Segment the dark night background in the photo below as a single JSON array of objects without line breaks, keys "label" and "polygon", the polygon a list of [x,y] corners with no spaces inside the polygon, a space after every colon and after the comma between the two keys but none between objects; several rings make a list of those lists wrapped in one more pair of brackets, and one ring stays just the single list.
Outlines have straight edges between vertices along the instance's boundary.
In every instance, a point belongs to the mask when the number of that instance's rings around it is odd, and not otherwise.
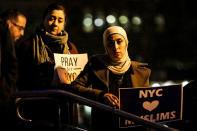
[{"label": "dark night background", "polygon": [[[94,26],[94,30],[88,33],[83,30],[83,19],[86,11],[93,14],[93,20],[100,11],[105,18],[109,14],[113,13],[119,16],[122,14],[126,14],[130,21],[133,16],[137,15],[142,19],[142,23],[140,26],[136,26],[130,23],[127,29],[128,37],[130,43],[128,48],[131,59],[149,63],[150,67],[152,70],[151,81],[182,81],[187,80],[189,81],[195,79],[196,70],[195,66],[197,65],[196,61],[197,57],[196,48],[197,50],[195,31],[197,27],[196,7],[193,1],[187,0],[115,0],[101,0],[97,1],[89,0],[60,0],[67,5],[68,18],[66,30],[68,31],[70,40],[76,45],[81,53],[87,52],[89,57],[90,56],[97,53],[103,53],[104,49],[102,43],[102,32],[109,26],[106,21],[103,26],[98,28]],[[35,30],[36,26],[40,24],[42,18],[42,14],[47,5],[56,1],[54,0],[0,0],[0,12],[1,12],[8,8],[18,8],[28,17],[28,21],[25,38],[29,36]],[[164,18],[164,22],[161,26],[155,22],[155,18],[159,15]],[[116,24],[120,26],[120,23]]]},{"label": "dark night background", "polygon": [[[117,18],[123,14],[127,15],[129,19],[129,22],[125,29],[126,29],[128,35],[129,43],[128,51],[131,59],[133,60],[150,63],[149,64],[152,71],[150,82],[152,83],[157,82],[164,83],[168,81],[173,81],[173,83],[177,83],[185,81],[190,81],[196,79],[196,75],[197,71],[195,67],[197,66],[197,40],[196,31],[197,27],[196,4],[191,0],[96,0],[59,0],[60,1],[64,2],[67,7],[68,19],[66,29],[69,34],[69,38],[77,47],[80,53],[88,53],[88,56],[99,53],[104,53],[104,50],[102,42],[102,37],[103,31],[110,25],[105,21],[103,26],[99,27],[93,26],[92,32],[85,32],[83,26],[83,21],[84,17],[87,12],[92,14],[93,19],[97,18],[98,14],[102,14],[104,18],[110,14],[115,14]],[[58,0],[5,0],[0,0],[0,13],[9,8],[17,8],[23,12],[27,16],[28,20],[27,26],[25,33],[24,39],[28,38],[34,31],[41,21],[43,12],[49,4]],[[82,116],[84,123],[89,123],[90,116],[82,112],[88,107],[81,108],[79,109],[82,110],[80,116]],[[134,25],[131,21],[134,16],[139,16],[142,21],[141,25]],[[157,16],[162,16],[160,22],[156,22]],[[121,25],[118,21],[117,25]]]}]

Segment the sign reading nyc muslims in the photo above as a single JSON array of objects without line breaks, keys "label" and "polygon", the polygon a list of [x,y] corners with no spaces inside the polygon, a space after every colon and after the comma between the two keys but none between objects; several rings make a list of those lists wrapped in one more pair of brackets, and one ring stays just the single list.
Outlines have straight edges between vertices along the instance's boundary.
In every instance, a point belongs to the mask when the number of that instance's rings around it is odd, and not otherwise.
[{"label": "sign reading nyc muslims", "polygon": [[57,69],[57,73],[59,77],[60,81],[64,81],[64,83],[70,84],[70,83],[76,79],[76,78],[84,68],[84,67],[86,64],[88,60],[88,58],[87,53],[81,54],[62,54],[54,53],[55,65],[55,69]]},{"label": "sign reading nyc muslims", "polygon": [[[182,85],[171,85],[169,86],[154,87],[146,88],[121,88],[119,89],[120,109],[138,116],[143,119],[148,120],[152,122],[160,122],[158,123],[173,121],[182,119],[182,114],[183,94],[183,90],[181,86]],[[125,128],[135,126],[137,125],[133,122],[129,120],[123,119],[125,118],[120,118],[119,121],[119,127],[121,128]]]}]

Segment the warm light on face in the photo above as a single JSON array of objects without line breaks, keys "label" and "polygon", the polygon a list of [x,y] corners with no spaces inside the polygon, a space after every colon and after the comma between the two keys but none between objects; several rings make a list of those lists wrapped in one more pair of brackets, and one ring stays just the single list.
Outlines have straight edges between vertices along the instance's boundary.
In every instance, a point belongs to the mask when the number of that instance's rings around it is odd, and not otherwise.
[{"label": "warm light on face", "polygon": [[8,23],[10,35],[13,43],[14,43],[24,35],[24,31],[26,26],[26,18],[24,17],[25,16],[19,15],[17,19],[18,20],[8,20]]},{"label": "warm light on face", "polygon": [[64,29],[65,21],[65,15],[63,11],[64,10],[53,10],[52,12],[48,13],[44,20],[44,26],[47,32],[52,33],[50,34],[56,35],[60,33],[62,33],[60,32]]},{"label": "warm light on face", "polygon": [[110,35],[107,40],[106,47],[108,54],[112,60],[117,61],[121,59],[124,55],[126,51],[127,46],[125,40],[123,36],[119,34],[112,34],[114,35]]}]

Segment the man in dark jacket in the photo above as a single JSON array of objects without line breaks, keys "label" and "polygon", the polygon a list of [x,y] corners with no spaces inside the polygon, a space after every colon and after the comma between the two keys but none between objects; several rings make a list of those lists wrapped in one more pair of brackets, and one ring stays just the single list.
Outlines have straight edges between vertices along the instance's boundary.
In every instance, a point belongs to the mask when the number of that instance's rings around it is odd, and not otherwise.
[{"label": "man in dark jacket", "polygon": [[14,104],[12,98],[13,93],[16,91],[17,71],[17,61],[15,51],[14,44],[24,33],[24,29],[26,25],[26,18],[22,13],[15,9],[9,9],[1,14],[0,17],[0,128],[4,129],[5,128],[7,129],[12,127],[13,126],[9,126],[14,122]]}]

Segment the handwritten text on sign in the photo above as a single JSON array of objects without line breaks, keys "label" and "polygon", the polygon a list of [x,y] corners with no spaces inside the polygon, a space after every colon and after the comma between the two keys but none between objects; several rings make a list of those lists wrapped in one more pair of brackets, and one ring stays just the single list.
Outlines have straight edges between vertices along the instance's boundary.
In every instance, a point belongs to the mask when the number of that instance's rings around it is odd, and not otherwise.
[{"label": "handwritten text on sign", "polygon": [[[87,53],[83,54],[60,54],[54,53],[55,63],[55,68],[60,68],[65,69],[60,71],[62,72],[64,71],[65,75],[66,79],[65,77],[66,81],[67,81],[71,82],[75,80],[76,78],[80,73],[82,71],[88,60]],[[59,71],[58,73],[58,74],[60,78]]]},{"label": "handwritten text on sign", "polygon": [[[144,119],[154,122],[162,122],[178,120],[182,119],[182,89],[181,85],[171,85],[169,86],[156,87],[144,88],[124,88],[119,90],[120,105],[120,109],[136,115]],[[133,126],[134,122],[133,124],[131,121],[120,118],[120,127],[126,127]]]}]

